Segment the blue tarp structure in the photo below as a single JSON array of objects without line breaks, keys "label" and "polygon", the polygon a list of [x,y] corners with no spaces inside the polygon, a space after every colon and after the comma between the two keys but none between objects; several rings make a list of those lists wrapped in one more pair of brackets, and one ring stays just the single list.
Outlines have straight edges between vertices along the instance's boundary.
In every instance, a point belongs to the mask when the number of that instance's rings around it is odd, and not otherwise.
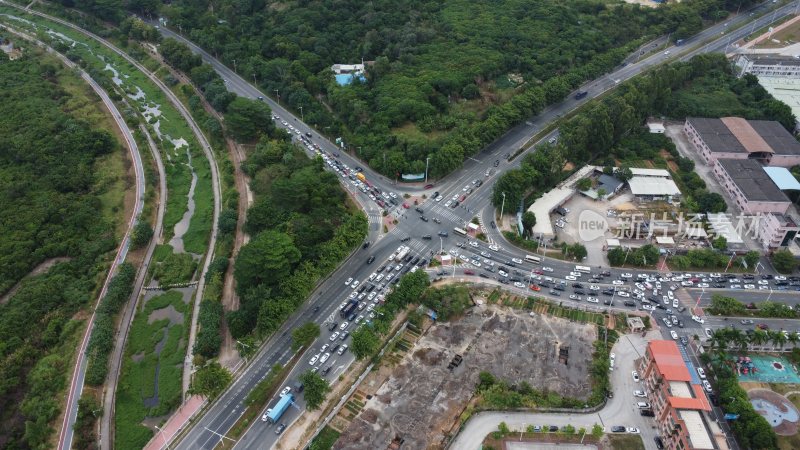
[{"label": "blue tarp structure", "polygon": [[360,81],[367,81],[363,74],[336,74],[335,77],[337,84],[343,86],[350,85],[357,76]]},{"label": "blue tarp structure", "polygon": [[787,168],[781,167],[764,167],[764,170],[780,190],[800,190],[800,183]]}]

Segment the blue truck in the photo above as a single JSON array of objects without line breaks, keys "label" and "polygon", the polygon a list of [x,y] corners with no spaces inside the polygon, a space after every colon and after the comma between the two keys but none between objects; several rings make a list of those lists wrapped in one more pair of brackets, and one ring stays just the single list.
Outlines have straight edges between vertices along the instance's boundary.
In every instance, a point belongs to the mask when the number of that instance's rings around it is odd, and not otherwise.
[{"label": "blue truck", "polygon": [[283,414],[293,402],[294,398],[293,394],[289,393],[281,397],[280,399],[272,409],[267,416],[268,421],[271,423],[276,423],[280,419]]}]

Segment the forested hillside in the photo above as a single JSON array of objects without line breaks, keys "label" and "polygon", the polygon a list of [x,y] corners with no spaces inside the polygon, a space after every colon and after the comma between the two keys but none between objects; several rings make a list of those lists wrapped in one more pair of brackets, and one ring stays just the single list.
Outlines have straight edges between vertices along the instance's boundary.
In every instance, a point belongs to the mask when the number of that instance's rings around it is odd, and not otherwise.
[{"label": "forested hillside", "polygon": [[[497,1],[451,0],[434,2],[422,0],[308,0],[283,2],[215,0],[161,2],[136,0],[125,5],[136,12],[166,17],[171,28],[178,29],[249,79],[254,79],[270,94],[299,113],[301,106],[305,120],[333,137],[342,136],[351,149],[378,171],[394,178],[399,173],[422,173],[430,156],[430,176],[437,178],[457,168],[465,157],[475,153],[511,127],[563,97],[585,81],[607,73],[643,41],[669,32],[674,40],[700,31],[704,21],[721,20],[732,10],[748,7],[754,0],[686,0],[656,9],[627,4],[618,0],[503,0]],[[359,63],[363,60],[369,62],[365,81],[342,87],[335,83],[330,65]],[[76,0],[74,5],[106,19],[121,20],[122,0]]]},{"label": "forested hillside", "polygon": [[9,62],[0,54],[0,205],[0,293],[4,293],[39,264],[49,258],[61,257],[65,260],[40,275],[26,279],[10,298],[0,304],[0,448],[46,448],[50,422],[59,414],[59,400],[66,383],[81,324],[73,316],[92,299],[98,284],[98,275],[107,265],[105,255],[116,246],[112,224],[108,223],[101,198],[105,191],[98,183],[99,173],[108,170],[97,166],[102,157],[120,149],[111,134],[67,113],[78,100],[74,91],[63,90],[59,81],[84,88],[83,82],[54,62],[43,62],[30,58]]},{"label": "forested hillside", "polygon": [[240,252],[235,263],[235,275],[241,299],[240,309],[229,315],[228,322],[233,338],[239,338],[256,329],[259,334],[264,335],[276,330],[283,322],[308,296],[320,277],[330,273],[351,250],[363,241],[367,230],[367,222],[362,211],[348,207],[348,199],[334,174],[324,170],[321,159],[310,160],[294,145],[285,141],[270,141],[265,138],[247,160],[243,169],[252,177],[251,187],[257,199],[249,210],[246,228],[252,239]]}]

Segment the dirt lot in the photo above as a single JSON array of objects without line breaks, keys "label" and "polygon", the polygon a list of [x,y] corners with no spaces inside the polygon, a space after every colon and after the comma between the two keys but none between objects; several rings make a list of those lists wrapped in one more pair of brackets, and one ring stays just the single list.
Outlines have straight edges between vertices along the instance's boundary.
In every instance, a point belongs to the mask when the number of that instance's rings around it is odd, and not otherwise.
[{"label": "dirt lot", "polygon": [[[362,384],[361,389],[369,396],[360,414],[354,418],[335,445],[334,449],[386,449],[395,437],[405,439],[401,449],[423,449],[439,443],[465,407],[474,392],[479,372],[488,371],[497,377],[513,383],[526,381],[535,387],[578,398],[587,398],[590,392],[588,371],[596,332],[596,326],[572,323],[563,319],[534,315],[495,306],[472,308],[464,318],[454,323],[434,325],[402,358],[385,381],[379,385]],[[452,371],[447,366],[457,354],[463,356],[463,363]],[[567,348],[569,353],[566,363],[559,362],[559,351]]]}]

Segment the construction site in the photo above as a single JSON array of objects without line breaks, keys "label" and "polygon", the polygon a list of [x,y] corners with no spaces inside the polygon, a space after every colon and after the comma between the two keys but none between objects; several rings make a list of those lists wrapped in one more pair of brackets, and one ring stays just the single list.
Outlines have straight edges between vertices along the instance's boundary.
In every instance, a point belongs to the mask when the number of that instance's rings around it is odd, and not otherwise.
[{"label": "construction site", "polygon": [[407,330],[383,358],[378,368],[370,373],[329,425],[342,433],[333,449],[419,449],[444,447],[449,436],[457,431],[461,417],[474,395],[480,372],[485,371],[511,384],[526,382],[538,389],[580,399],[586,399],[591,392],[589,369],[592,361],[593,343],[597,337],[597,326],[495,305],[473,307],[463,316],[454,322],[429,324],[421,331]]}]

